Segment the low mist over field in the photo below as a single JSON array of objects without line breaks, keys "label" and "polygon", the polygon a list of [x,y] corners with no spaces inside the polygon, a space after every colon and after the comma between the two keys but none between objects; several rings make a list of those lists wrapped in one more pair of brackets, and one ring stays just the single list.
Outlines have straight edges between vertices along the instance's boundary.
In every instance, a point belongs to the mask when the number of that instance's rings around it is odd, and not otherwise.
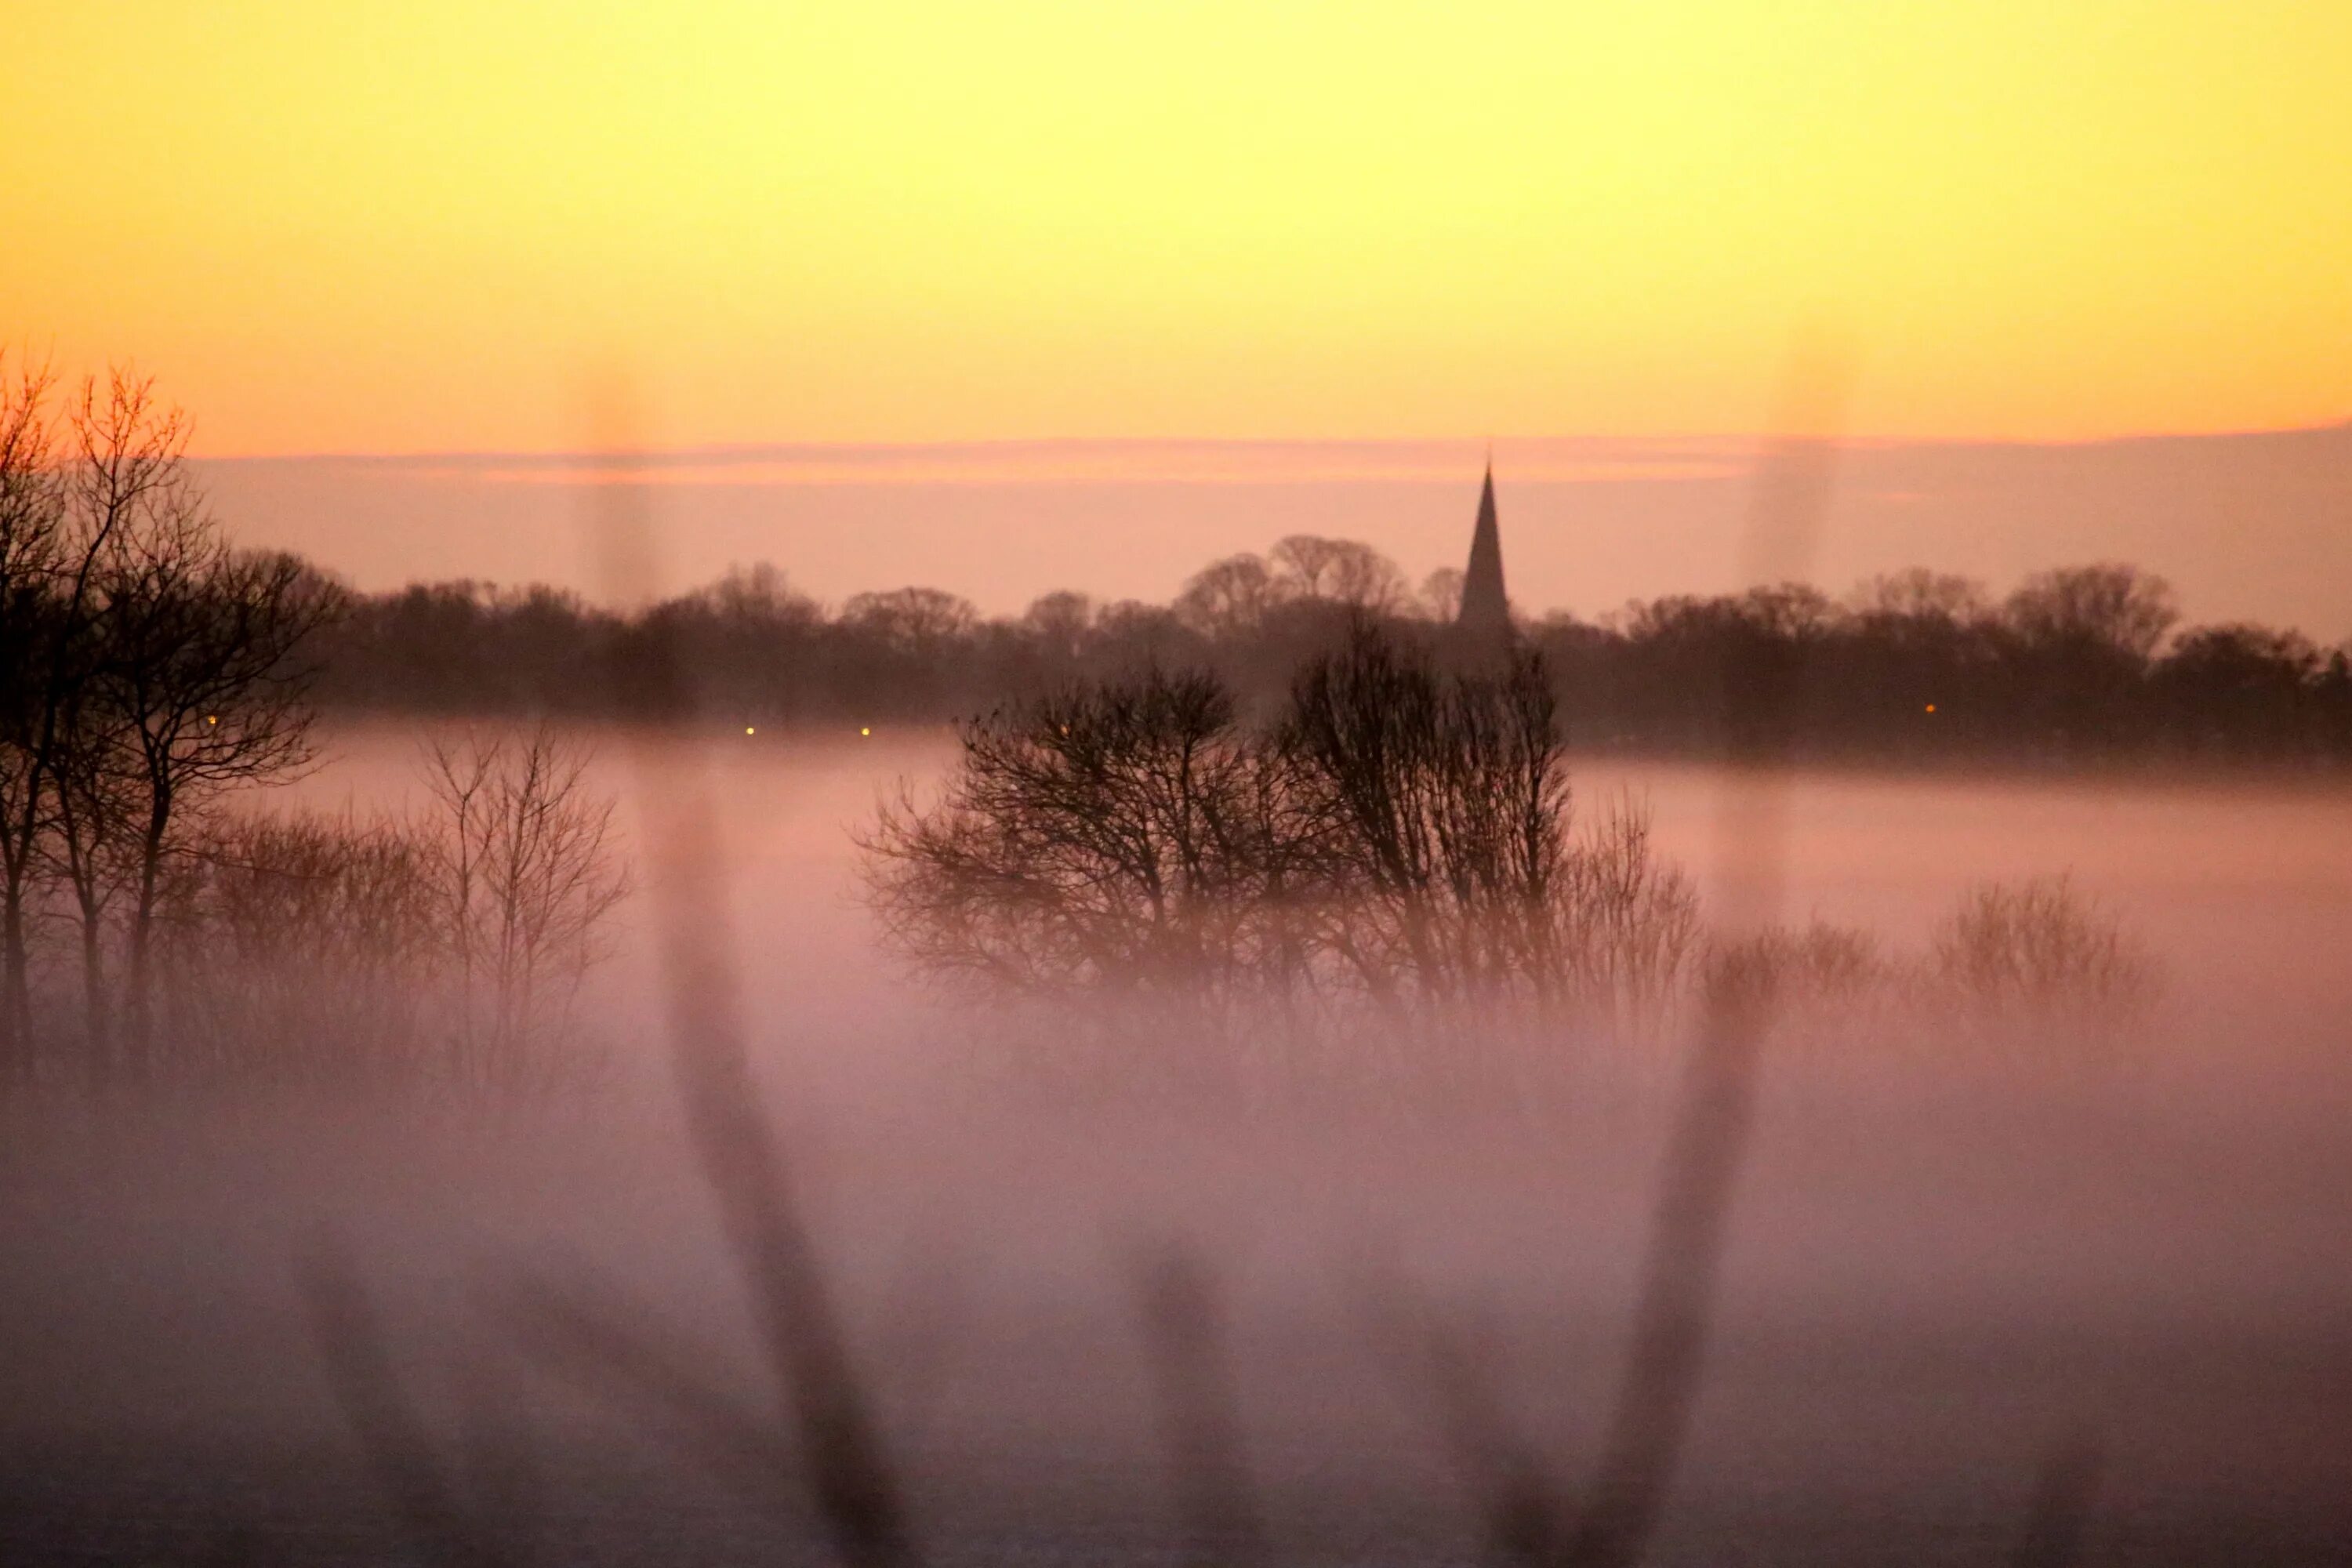
[{"label": "low mist over field", "polygon": [[[1180,1260],[1209,1301],[1249,1538],[1282,1560],[1415,1562],[1474,1552],[1521,1455],[1567,1507],[1589,1469],[1619,1374],[1684,1041],[1476,1021],[1307,1042],[1265,1029],[1190,1040],[935,990],[879,952],[848,835],[904,777],[932,789],[958,756],[946,735],[797,733],[657,743],[651,773],[633,772],[626,733],[596,731],[590,780],[619,798],[634,858],[638,781],[709,789],[728,894],[689,933],[738,963],[760,1111],[782,1133],[881,1443],[926,1555],[980,1562],[1027,1541],[1079,1555],[1161,1552],[1191,1537],[1187,1448],[1171,1449],[1152,1282]],[[1918,949],[1971,885],[2068,869],[2162,962],[2163,1004],[2123,1032],[2060,1026],[1984,1031],[1954,1016],[1776,1031],[1762,1057],[1759,1119],[1731,1210],[1715,1349],[1657,1561],[2003,1561],[2053,1462],[2095,1467],[2086,1529],[2115,1561],[2323,1560],[2345,1542],[2347,1457],[2332,1417],[2352,1372],[2333,1326],[2347,1279],[2333,1241],[2352,1084],[2343,1054],[2352,837],[2332,793],[1801,775],[1782,781],[1696,767],[1600,763],[1573,769],[1577,810],[1646,799],[1660,855],[1690,868],[1706,906],[1736,900],[1753,868],[1716,830],[1745,793],[1779,795],[1788,821],[1783,908]],[[111,1113],[18,1118],[10,1140],[7,1522],[17,1549],[196,1561],[243,1540],[293,1556],[391,1557],[410,1536],[297,1288],[322,1247],[364,1297],[436,1473],[540,1553],[599,1560],[795,1556],[810,1531],[799,1461],[736,1453],[667,1384],[546,1315],[579,1309],[655,1347],[754,1423],[779,1397],[737,1267],[677,1120],[646,898],[635,896],[564,1044],[599,1059],[593,1083],[530,1110],[402,1090],[251,1099],[226,1085]],[[366,814],[425,799],[413,732],[336,732],[328,764],[269,806]]]}]

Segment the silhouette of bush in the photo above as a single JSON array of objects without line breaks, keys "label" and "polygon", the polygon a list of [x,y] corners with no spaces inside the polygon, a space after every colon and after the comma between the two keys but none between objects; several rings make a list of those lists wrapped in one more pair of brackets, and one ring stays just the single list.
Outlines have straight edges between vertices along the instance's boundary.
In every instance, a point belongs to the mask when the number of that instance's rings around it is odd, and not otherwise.
[{"label": "silhouette of bush", "polygon": [[176,1070],[263,1080],[378,1081],[414,1075],[431,1048],[439,934],[428,844],[417,827],[393,819],[291,814],[229,818],[213,824],[177,862],[163,903],[161,998],[168,1059]]},{"label": "silhouette of bush", "polygon": [[2063,874],[2017,883],[1984,883],[1969,890],[1934,934],[1927,965],[1932,992],[1981,1017],[2027,1019],[2059,1016],[2107,1031],[2144,1017],[2160,986],[2160,969],[2153,955],[2106,910],[2079,891]]},{"label": "silhouette of bush", "polygon": [[1562,892],[1551,901],[1551,914],[1565,926],[1555,945],[1570,958],[1580,994],[1591,1006],[1606,1010],[1621,1026],[1647,1027],[1663,1021],[1687,980],[1703,938],[1698,895],[1682,869],[1656,857],[1651,845],[1651,816],[1645,803],[1622,793],[1599,819],[1580,831],[1565,864]]},{"label": "silhouette of bush", "polygon": [[1897,973],[1874,933],[1815,920],[1799,930],[1774,924],[1738,941],[1717,943],[1707,952],[1703,982],[1710,994],[1779,1009],[1797,1010],[1854,1002],[1886,988]]},{"label": "silhouette of bush", "polygon": [[593,1058],[571,1010],[581,984],[604,952],[611,918],[629,882],[613,843],[613,801],[588,787],[585,752],[543,731],[436,741],[424,751],[431,809],[407,817],[222,813],[177,845],[160,899],[158,1068],[177,1076],[285,1083],[432,1084],[497,1098],[535,1094],[582,1070]]},{"label": "silhouette of bush", "polygon": [[1927,1032],[1941,1040],[1948,1026],[2003,1031],[2056,1027],[2068,1038],[2108,1036],[2143,1018],[2160,987],[2160,964],[2116,918],[2062,875],[2016,883],[1985,883],[1969,889],[1934,931],[1924,953],[1889,952],[1875,933],[1816,920],[1801,929],[1776,925],[1710,946],[1698,973],[1704,996],[1780,1024],[1779,1037],[1790,1042],[1864,1044]]}]

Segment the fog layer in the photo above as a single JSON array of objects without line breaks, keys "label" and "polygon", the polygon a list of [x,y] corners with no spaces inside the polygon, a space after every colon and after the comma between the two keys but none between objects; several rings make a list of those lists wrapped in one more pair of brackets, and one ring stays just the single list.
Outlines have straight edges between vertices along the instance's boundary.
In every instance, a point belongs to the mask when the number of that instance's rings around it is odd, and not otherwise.
[{"label": "fog layer", "polygon": [[[954,760],[949,736],[788,734],[679,740],[662,766],[704,772],[717,805],[730,899],[696,935],[736,949],[765,1110],[795,1163],[821,1258],[925,1553],[950,1562],[1160,1560],[1198,1529],[1153,1319],[1173,1258],[1218,1324],[1254,1535],[1277,1561],[1457,1562],[1487,1551],[1502,1454],[1568,1496],[1585,1483],[1620,1370],[1680,1049],[1462,1029],[1447,1038],[1360,1037],[1302,1061],[1265,1041],[1202,1073],[1164,1070],[1187,1043],[936,994],[884,955],[861,900],[849,834],[900,776],[930,781]],[[2323,1562],[2352,1544],[2352,1358],[2339,1194],[2350,1189],[2352,816],[2332,793],[1727,772],[1606,762],[1574,767],[1580,810],[1634,793],[1710,909],[1735,907],[1765,868],[1719,832],[1743,792],[1779,792],[1787,826],[1778,905],[1916,945],[1971,884],[2069,870],[2161,956],[2163,1002],[2125,1039],[1999,1038],[1916,1019],[1893,1038],[1778,1031],[1766,1042],[1760,1120],[1738,1184],[1707,1377],[1655,1562],[2008,1562],[2054,1461],[2090,1454],[2093,1560]],[[546,1301],[610,1310],[736,1405],[774,1407],[738,1273],[678,1124],[643,897],[624,905],[617,954],[591,980],[577,1046],[605,1062],[594,1087],[532,1107],[214,1093],[92,1110],[11,1110],[1,1215],[0,1547],[8,1557],[396,1561],[414,1541],[331,1378],[298,1282],[323,1254],[364,1292],[439,1463],[537,1553],[561,1561],[806,1560],[818,1538],[789,1456],[769,1487],[743,1486],[677,1409],[551,1342]],[[278,804],[395,807],[416,788],[411,734],[338,734],[332,762]],[[606,735],[592,775],[625,794],[621,736]]]}]

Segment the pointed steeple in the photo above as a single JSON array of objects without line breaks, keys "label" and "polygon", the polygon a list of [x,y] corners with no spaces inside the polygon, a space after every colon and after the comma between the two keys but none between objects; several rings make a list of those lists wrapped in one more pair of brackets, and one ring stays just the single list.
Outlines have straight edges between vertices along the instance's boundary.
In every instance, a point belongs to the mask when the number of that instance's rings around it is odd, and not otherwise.
[{"label": "pointed steeple", "polygon": [[1508,637],[1510,626],[1502,562],[1491,453],[1486,467],[1456,625],[1464,632],[1486,637]]}]

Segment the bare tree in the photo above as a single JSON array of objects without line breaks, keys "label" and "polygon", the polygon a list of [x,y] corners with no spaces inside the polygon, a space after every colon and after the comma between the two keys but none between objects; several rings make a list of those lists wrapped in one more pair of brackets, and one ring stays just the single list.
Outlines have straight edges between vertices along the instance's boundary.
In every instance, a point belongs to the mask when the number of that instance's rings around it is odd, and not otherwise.
[{"label": "bare tree", "polygon": [[1318,839],[1319,945],[1374,997],[1429,1004],[1518,997],[1549,1007],[1582,1001],[1586,992],[1650,978],[1687,941],[1688,899],[1649,857],[1645,821],[1621,815],[1618,826],[1580,842],[1570,834],[1569,778],[1552,690],[1539,655],[1514,652],[1499,674],[1446,672],[1429,650],[1359,620],[1344,647],[1310,661],[1297,679],[1280,744],[1298,761],[1314,814],[1328,825]]},{"label": "bare tree", "polygon": [[2048,571],[2031,577],[2008,597],[2004,613],[2014,630],[2032,643],[2059,650],[2100,652],[2134,664],[2150,656],[2179,617],[2171,587],[2163,578],[2127,565],[2110,563]]},{"label": "bare tree", "polygon": [[604,955],[610,917],[627,892],[628,878],[614,851],[614,798],[595,794],[587,778],[590,752],[543,727],[520,738],[474,734],[428,742],[423,762],[436,813],[428,831],[436,896],[459,986],[455,1068],[461,1080],[497,1092],[518,1092],[536,1087],[552,1068],[543,1049],[550,1030],[563,1024],[587,971]]},{"label": "bare tree", "polygon": [[1983,586],[1971,578],[1916,567],[1891,574],[1879,574],[1858,586],[1849,596],[1849,604],[1859,614],[1881,624],[1930,621],[1961,625],[1980,623],[1993,613]]},{"label": "bare tree", "polygon": [[46,655],[53,630],[51,590],[60,551],[63,511],[55,463],[56,438],[48,407],[53,378],[47,365],[21,361],[12,371],[0,353],[0,950],[5,950],[5,980],[0,980],[0,1083],[29,1071],[28,900],[41,809],[49,681]]},{"label": "bare tree", "polygon": [[175,478],[156,490],[135,527],[116,532],[103,554],[95,696],[123,739],[93,752],[98,766],[118,757],[140,798],[131,823],[135,876],[128,913],[125,1038],[130,1069],[135,1077],[146,1068],[152,1003],[152,933],[160,881],[174,828],[227,788],[285,777],[308,764],[316,753],[308,689],[316,671],[302,658],[305,642],[337,610],[337,592],[291,555],[239,552],[229,546],[194,493]]},{"label": "bare tree", "polygon": [[139,883],[138,824],[146,814],[131,746],[122,727],[84,680],[68,689],[48,767],[49,812],[37,848],[47,879],[64,889],[79,940],[85,1033],[84,1068],[91,1088],[102,1089],[112,1074],[112,1002],[107,939],[124,894]]},{"label": "bare tree", "polygon": [[1646,818],[1629,804],[1581,837],[1571,833],[1564,752],[1541,660],[1524,654],[1499,675],[1458,674],[1361,617],[1346,645],[1301,671],[1286,721],[1269,731],[1240,726],[1230,691],[1211,675],[1151,672],[1003,709],[965,727],[963,757],[941,800],[925,808],[902,794],[863,840],[870,889],[889,941],[926,969],[993,988],[1029,994],[1121,994],[1221,1017],[1232,1004],[1367,1001],[1384,1008],[1515,1000],[1553,1009],[1604,999],[1654,1005],[1675,984],[1696,932],[1696,901],[1685,882],[1651,856]]},{"label": "bare tree", "polygon": [[1578,831],[1550,904],[1549,955],[1565,970],[1582,1006],[1611,1015],[1620,1027],[1644,1028],[1662,1022],[1688,974],[1702,941],[1698,893],[1685,872],[1657,856],[1651,840],[1651,817],[1645,803],[1624,794]]},{"label": "bare tree", "polygon": [[1425,576],[1418,592],[1418,607],[1423,617],[1441,625],[1450,625],[1459,616],[1466,574],[1457,567],[1439,567]]},{"label": "bare tree", "polygon": [[1199,571],[1188,581],[1174,604],[1173,612],[1185,626],[1212,637],[1230,637],[1256,631],[1271,610],[1285,601],[1291,591],[1289,583],[1276,576],[1263,558],[1250,552],[1225,557]]},{"label": "bare tree", "polygon": [[1988,882],[1970,888],[1932,934],[1927,973],[1932,997],[1945,1007],[1998,1023],[2039,1022],[2054,1014],[2092,1033],[2123,1030],[2144,1019],[2161,990],[2162,972],[2155,956],[2113,911],[2076,888],[2069,875],[2062,874],[2015,883]]},{"label": "bare tree", "polygon": [[895,649],[917,656],[929,655],[970,633],[979,625],[979,612],[969,601],[942,590],[924,587],[909,587],[892,591],[859,594],[851,597],[844,606],[842,619],[847,625],[869,631]]},{"label": "bare tree", "polygon": [[1021,626],[1038,640],[1044,651],[1059,659],[1075,659],[1083,650],[1084,643],[1097,618],[1097,605],[1087,595],[1067,591],[1058,591],[1040,596],[1030,605],[1021,619]]},{"label": "bare tree", "polygon": [[1355,541],[1302,534],[1285,537],[1271,550],[1271,563],[1277,578],[1286,584],[1293,596],[1308,601],[1340,605],[1363,611],[1391,613],[1404,605],[1411,596],[1402,572],[1387,557],[1370,545]]},{"label": "bare tree", "polygon": [[119,365],[85,380],[60,416],[52,417],[47,370],[24,366],[0,395],[0,646],[7,666],[0,723],[0,1036],[12,1074],[29,1071],[31,900],[43,876],[63,890],[79,928],[91,1074],[108,1072],[112,989],[107,971],[109,930],[119,922],[127,940],[121,1031],[132,1070],[143,1070],[151,1029],[152,926],[174,835],[226,786],[279,775],[310,755],[301,643],[335,609],[337,593],[291,557],[239,555],[223,539],[186,471],[187,419],[155,396],[152,380]]},{"label": "bare tree", "polygon": [[0,945],[5,948],[0,1007],[19,1044],[20,1071],[30,1035],[30,1001],[26,895],[51,811],[53,774],[67,752],[87,761],[100,752],[74,733],[71,726],[101,711],[85,689],[107,657],[99,619],[110,591],[104,579],[125,538],[185,504],[183,459],[188,426],[180,411],[157,404],[150,379],[117,365],[103,381],[87,377],[66,416],[61,440],[47,421],[47,378],[37,373],[21,376],[10,403],[21,477],[10,484],[16,510],[27,515],[12,531],[21,534],[22,592],[12,610],[20,637],[9,709],[8,814],[0,832],[6,879],[5,910],[0,910]]},{"label": "bare tree", "polygon": [[1264,921],[1282,837],[1267,815],[1277,808],[1226,690],[1213,677],[1151,671],[1129,682],[1074,688],[1034,703],[1009,708],[964,727],[964,760],[943,801],[925,811],[902,796],[863,839],[873,900],[892,940],[928,968],[1015,992],[1115,991],[1225,997],[1260,980],[1270,952]]}]

